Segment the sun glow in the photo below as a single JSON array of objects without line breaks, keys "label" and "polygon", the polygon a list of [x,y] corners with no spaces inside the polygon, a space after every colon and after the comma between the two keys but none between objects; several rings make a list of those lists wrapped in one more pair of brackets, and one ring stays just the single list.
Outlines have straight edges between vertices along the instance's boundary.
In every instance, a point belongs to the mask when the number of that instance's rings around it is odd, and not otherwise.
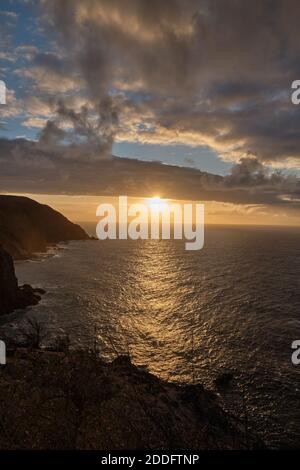
[{"label": "sun glow", "polygon": [[147,200],[149,206],[153,212],[161,213],[168,209],[169,206],[166,200],[162,200],[160,197],[156,196]]}]

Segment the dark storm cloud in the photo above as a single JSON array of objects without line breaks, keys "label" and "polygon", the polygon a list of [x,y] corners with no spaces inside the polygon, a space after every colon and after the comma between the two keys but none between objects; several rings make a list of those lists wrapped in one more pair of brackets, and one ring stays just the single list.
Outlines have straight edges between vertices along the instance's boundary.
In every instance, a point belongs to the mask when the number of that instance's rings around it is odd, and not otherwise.
[{"label": "dark storm cloud", "polygon": [[107,97],[99,102],[98,106],[94,107],[92,111],[83,105],[78,112],[67,106],[62,99],[57,102],[54,114],[54,118],[48,120],[45,126],[41,132],[37,147],[41,151],[45,150],[60,153],[62,157],[67,155],[71,158],[78,158],[78,156],[89,157],[90,161],[94,158],[110,157],[114,134],[118,121],[117,110],[110,97]]},{"label": "dark storm cloud", "polygon": [[272,191],[276,197],[281,194],[289,194],[295,198],[300,195],[300,180],[292,175],[284,175],[281,171],[271,172],[269,168],[265,166],[254,156],[249,156],[241,159],[232,169],[229,175],[223,178],[224,183],[226,187],[232,188],[237,188],[250,189],[251,191],[256,188],[258,192],[262,190],[264,192]]},{"label": "dark storm cloud", "polygon": [[[284,167],[300,165],[300,108],[291,104],[290,89],[292,81],[300,77],[300,44],[298,40],[299,0],[254,0],[250,2],[231,0],[41,0],[42,12],[47,18],[49,31],[57,46],[54,52],[35,55],[32,70],[27,72],[39,91],[51,99],[54,111],[41,132],[38,143],[0,141],[1,182],[4,190],[15,190],[17,178],[23,178],[17,190],[97,194],[102,193],[153,194],[156,188],[164,196],[248,203],[281,203],[283,195],[295,197],[300,193],[298,180],[267,172],[266,163]],[[231,175],[224,179],[190,170],[125,160],[108,159],[114,138],[121,140],[161,143],[180,143],[209,146],[225,159],[238,162]],[[69,104],[70,94],[79,92],[87,98],[87,104],[78,108]]]},{"label": "dark storm cloud", "polygon": [[[281,174],[269,175],[261,163],[253,157],[242,160],[232,171],[231,175],[223,177],[201,172],[197,170],[122,158],[96,159],[91,163],[90,155],[83,156],[82,152],[76,152],[76,147],[69,151],[62,153],[60,148],[46,145],[42,142],[30,142],[24,139],[19,139],[12,141],[1,139],[0,144],[0,192],[12,192],[16,190],[16,181],[18,181],[17,192],[32,192],[52,194],[114,195],[123,194],[134,196],[150,196],[157,192],[162,197],[172,198],[228,202],[242,204],[262,204],[285,205],[299,207],[297,201],[300,196],[300,188],[299,181],[285,177]],[[56,130],[51,130],[56,138],[60,138],[60,134],[56,135]]]},{"label": "dark storm cloud", "polygon": [[[256,0],[249,2],[210,0],[157,0],[153,1],[143,0],[45,0],[43,4],[60,39],[60,46],[69,52],[65,68],[71,75],[76,70],[84,80],[93,99],[103,98],[110,90],[114,83],[137,84],[148,94],[145,105],[152,116],[149,135],[143,134],[144,141],[159,143],[165,130],[185,143],[209,145],[225,158],[236,160],[249,152],[254,153],[260,160],[284,165],[295,166],[300,157],[300,139],[299,135],[300,111],[290,103],[290,86],[292,81],[300,76],[300,47],[298,39],[298,19],[300,15],[300,3],[296,0]],[[53,67],[57,69],[57,63],[53,59]]]}]

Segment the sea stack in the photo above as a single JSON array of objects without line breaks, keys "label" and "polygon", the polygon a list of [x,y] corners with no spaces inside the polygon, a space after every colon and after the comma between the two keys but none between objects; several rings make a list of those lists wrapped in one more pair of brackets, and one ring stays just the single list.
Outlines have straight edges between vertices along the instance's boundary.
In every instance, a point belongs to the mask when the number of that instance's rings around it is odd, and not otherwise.
[{"label": "sea stack", "polygon": [[20,308],[24,308],[28,306],[37,304],[41,298],[39,294],[43,293],[43,291],[39,289],[34,289],[30,286],[26,284],[26,285],[19,287],[17,278],[16,278],[13,260],[9,253],[0,245],[0,315],[10,314],[14,310]]}]

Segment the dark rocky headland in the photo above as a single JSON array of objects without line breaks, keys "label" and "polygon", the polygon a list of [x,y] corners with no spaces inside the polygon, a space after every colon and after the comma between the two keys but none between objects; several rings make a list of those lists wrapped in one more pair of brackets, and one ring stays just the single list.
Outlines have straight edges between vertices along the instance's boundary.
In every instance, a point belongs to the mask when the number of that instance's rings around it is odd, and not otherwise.
[{"label": "dark rocky headland", "polygon": [[71,222],[64,216],[47,205],[43,205],[31,199],[25,197],[0,195],[0,243],[7,252],[15,259],[24,259],[32,257],[34,253],[46,251],[49,246],[61,242],[75,240],[86,240],[90,238],[83,229],[78,225]]},{"label": "dark rocky headland", "polygon": [[35,289],[28,285],[18,286],[18,282],[15,274],[13,259],[25,259],[34,256],[34,252],[39,252],[46,251],[49,246],[63,241],[90,239],[89,237],[81,227],[71,222],[61,214],[48,206],[40,204],[33,200],[25,197],[15,196],[0,195],[0,315],[11,313],[13,310],[37,304],[40,299],[40,295],[45,292],[41,289]]}]

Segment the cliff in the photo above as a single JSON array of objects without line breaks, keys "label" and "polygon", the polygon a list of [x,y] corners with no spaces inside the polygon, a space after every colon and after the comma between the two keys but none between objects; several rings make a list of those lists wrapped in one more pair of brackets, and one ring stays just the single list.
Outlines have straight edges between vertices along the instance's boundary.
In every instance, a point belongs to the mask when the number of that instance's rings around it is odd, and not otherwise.
[{"label": "cliff", "polygon": [[25,197],[0,195],[0,243],[11,255],[15,259],[25,259],[31,257],[34,252],[41,252],[46,250],[48,246],[62,241],[77,240],[84,240],[89,238],[83,229],[78,225],[71,222],[60,213],[47,206]]},{"label": "cliff", "polygon": [[0,427],[0,449],[74,449],[107,450],[138,449],[158,450],[187,449],[240,449],[261,447],[259,441],[252,436],[245,436],[243,424],[232,418],[221,409],[216,395],[204,389],[202,385],[178,385],[165,382],[144,370],[133,365],[128,357],[121,356],[110,364],[103,362],[96,353],[80,351],[74,352],[55,352],[27,349],[16,349],[8,359],[7,365],[0,368],[0,396],[4,405],[0,410],[0,422],[5,423],[5,427]]},{"label": "cliff", "polygon": [[14,309],[23,308],[28,306],[37,304],[40,299],[40,294],[44,292],[39,289],[34,289],[30,286],[26,284],[26,285],[19,287],[14,268],[12,257],[0,246],[0,315],[11,313]]}]

